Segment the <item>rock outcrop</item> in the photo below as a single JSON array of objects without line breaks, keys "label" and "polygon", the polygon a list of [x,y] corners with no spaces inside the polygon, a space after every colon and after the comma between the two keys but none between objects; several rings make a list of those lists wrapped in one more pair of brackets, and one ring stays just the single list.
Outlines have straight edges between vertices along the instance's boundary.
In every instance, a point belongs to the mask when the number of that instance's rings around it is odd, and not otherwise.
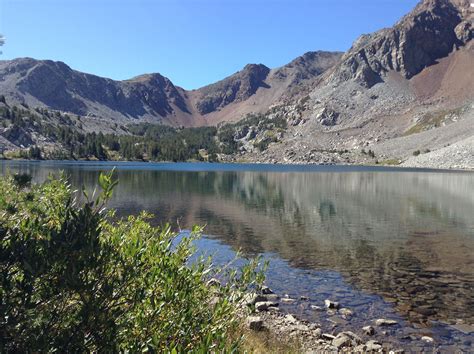
[{"label": "rock outcrop", "polygon": [[384,74],[390,71],[400,72],[407,80],[417,74],[426,67],[435,63],[437,59],[447,56],[455,47],[468,40],[470,35],[469,23],[463,23],[459,8],[449,0],[424,0],[414,10],[399,21],[393,28],[385,29],[369,35],[362,35],[345,55],[330,77],[328,82],[335,84],[354,79],[363,85],[369,88],[382,81]]}]

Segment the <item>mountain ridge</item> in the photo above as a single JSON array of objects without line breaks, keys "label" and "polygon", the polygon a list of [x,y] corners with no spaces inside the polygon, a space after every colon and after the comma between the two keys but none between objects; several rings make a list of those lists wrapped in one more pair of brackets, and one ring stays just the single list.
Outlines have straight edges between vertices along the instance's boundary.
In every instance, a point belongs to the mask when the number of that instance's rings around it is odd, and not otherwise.
[{"label": "mountain ridge", "polygon": [[[31,59],[19,59],[15,62],[0,61],[0,92],[10,101],[75,113],[85,117],[84,129],[115,129],[119,125],[141,122],[169,124],[177,127],[214,126],[236,122],[233,137],[238,153],[222,159],[233,161],[303,163],[378,163],[382,161],[403,162],[415,151],[432,151],[474,136],[474,126],[465,125],[474,113],[474,43],[474,9],[468,0],[423,0],[392,27],[360,36],[346,53],[320,51],[308,52],[281,67],[271,69],[262,64],[249,64],[239,71],[217,82],[195,90],[185,90],[159,74],[145,74],[128,80],[118,81],[78,72],[61,63],[46,61],[38,63]],[[402,142],[402,149],[395,145]]]},{"label": "mountain ridge", "polygon": [[[63,62],[48,60],[38,60],[31,58],[19,58],[7,61],[0,61],[0,92],[12,102],[64,111],[83,116],[95,116],[123,122],[130,120],[141,120],[174,125],[194,126],[211,124],[228,120],[219,118],[218,111],[231,104],[243,103],[255,94],[259,88],[273,89],[265,80],[272,70],[262,64],[248,64],[241,70],[217,82],[195,90],[186,90],[173,84],[171,80],[158,73],[143,74],[126,80],[115,80],[81,72],[73,69]],[[314,64],[321,69],[313,74],[317,75],[336,61],[325,58],[321,64]],[[205,116],[212,113],[218,117],[207,123]],[[333,53],[324,52],[326,57],[332,55],[335,60],[341,55],[337,52]],[[262,109],[267,109],[273,102],[262,102]],[[318,61],[317,54],[311,60]],[[285,66],[277,69],[285,69]]]}]

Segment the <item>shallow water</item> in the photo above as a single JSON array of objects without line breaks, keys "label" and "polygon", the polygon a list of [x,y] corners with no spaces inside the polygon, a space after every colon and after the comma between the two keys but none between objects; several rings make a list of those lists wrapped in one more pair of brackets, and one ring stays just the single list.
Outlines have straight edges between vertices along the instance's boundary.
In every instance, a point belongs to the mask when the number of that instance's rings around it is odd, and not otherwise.
[{"label": "shallow water", "polygon": [[[220,262],[231,258],[237,248],[250,255],[262,254],[271,260],[267,283],[277,292],[298,299],[302,295],[309,297],[309,301],[299,301],[283,307],[301,316],[318,322],[328,331],[348,328],[357,331],[377,318],[392,318],[400,321],[401,325],[389,330],[399,345],[411,348],[424,345],[419,339],[423,334],[435,338],[435,346],[450,351],[452,345],[467,351],[473,350],[474,328],[474,173],[444,171],[332,166],[282,166],[258,165],[38,162],[1,162],[0,170],[4,174],[7,170],[29,172],[38,181],[44,180],[48,174],[63,170],[71,177],[72,185],[93,189],[100,171],[117,165],[118,185],[111,204],[120,215],[133,214],[145,209],[155,214],[155,223],[170,221],[184,229],[194,224],[205,225],[206,237],[199,242],[200,251],[215,253]],[[336,300],[355,313],[349,321],[339,315],[312,309],[310,305],[323,306],[326,298]],[[379,333],[379,340],[388,341]]]}]

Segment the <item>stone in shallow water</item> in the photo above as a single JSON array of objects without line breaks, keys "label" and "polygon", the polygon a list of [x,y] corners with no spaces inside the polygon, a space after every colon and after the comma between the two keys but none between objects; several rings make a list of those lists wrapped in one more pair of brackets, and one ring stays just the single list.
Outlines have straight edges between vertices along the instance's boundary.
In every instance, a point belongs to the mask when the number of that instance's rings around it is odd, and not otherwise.
[{"label": "stone in shallow water", "polygon": [[266,295],[273,294],[273,291],[267,286],[262,286],[262,289],[261,290],[262,294]]},{"label": "stone in shallow water", "polygon": [[275,301],[279,299],[280,297],[276,294],[268,294],[264,296],[266,297],[268,301]]},{"label": "stone in shallow water", "polygon": [[465,324],[459,323],[461,324],[451,325],[452,329],[453,328],[466,334],[474,333],[474,325]]},{"label": "stone in shallow water", "polygon": [[341,308],[339,311],[340,314],[344,316],[349,317],[353,315],[353,314],[352,310],[351,310],[347,308]]},{"label": "stone in shallow water", "polygon": [[326,299],[325,302],[325,306],[330,309],[339,309],[340,307],[340,306],[339,302],[332,301],[328,299]]},{"label": "stone in shallow water", "polygon": [[332,340],[332,345],[336,347],[338,349],[352,346],[352,339],[347,336],[343,334],[339,334],[337,337]]},{"label": "stone in shallow water", "polygon": [[362,328],[363,333],[369,336],[370,336],[375,334],[375,330],[374,327],[373,327],[369,325],[370,326],[366,326]]},{"label": "stone in shallow water", "polygon": [[348,347],[352,347],[357,345],[361,343],[362,339],[354,333],[349,331],[345,331],[347,332],[342,332],[337,335],[332,341],[332,345],[339,349],[341,348]]},{"label": "stone in shallow water", "polygon": [[377,326],[392,326],[398,324],[398,322],[394,320],[386,319],[378,319],[374,321]]},{"label": "stone in shallow water", "polygon": [[311,309],[317,311],[322,311],[323,309],[322,307],[314,305],[311,305]]},{"label": "stone in shallow water", "polygon": [[378,342],[374,340],[370,340],[365,344],[366,348],[366,351],[377,351],[381,349],[382,349],[382,345]]},{"label": "stone in shallow water", "polygon": [[267,301],[263,302],[257,302],[255,305],[255,309],[258,311],[266,311],[271,307],[278,307],[278,303],[276,302]]},{"label": "stone in shallow water", "polygon": [[420,339],[423,341],[429,343],[433,343],[434,341],[434,339],[428,336],[424,336]]},{"label": "stone in shallow water", "polygon": [[337,325],[343,325],[347,324],[347,321],[344,319],[338,316],[330,316],[332,317],[328,317],[327,320]]}]

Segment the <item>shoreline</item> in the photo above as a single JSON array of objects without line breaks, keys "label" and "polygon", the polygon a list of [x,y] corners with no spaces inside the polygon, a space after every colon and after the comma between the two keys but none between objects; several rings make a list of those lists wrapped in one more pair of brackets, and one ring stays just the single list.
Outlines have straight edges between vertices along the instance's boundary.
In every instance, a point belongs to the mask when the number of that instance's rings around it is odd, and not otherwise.
[{"label": "shoreline", "polygon": [[[420,352],[436,352],[443,349],[444,343],[440,343],[430,336],[424,335],[413,335],[405,337],[405,343],[395,335],[394,329],[402,327],[399,321],[392,319],[376,318],[362,326],[356,332],[335,326],[330,330],[324,330],[320,323],[304,320],[292,313],[280,310],[280,303],[297,301],[285,296],[281,297],[265,286],[260,294],[247,294],[246,298],[242,305],[244,311],[250,308],[250,314],[240,313],[250,338],[250,346],[255,345],[254,341],[265,342],[267,348],[270,342],[273,346],[291,348],[296,351],[308,353],[317,352],[378,352],[391,353]],[[326,311],[333,315],[337,315],[349,320],[352,316],[352,310],[343,307],[337,302],[327,299],[323,307],[318,307],[317,311]]]},{"label": "shoreline", "polygon": [[[233,161],[217,162],[195,161],[151,161],[129,160],[88,160],[84,159],[74,160],[64,160],[46,159],[36,160],[32,159],[2,158],[0,162],[6,161],[10,162],[43,163],[64,163],[71,164],[75,163],[82,164],[91,164],[95,165],[104,163],[107,164],[132,164],[155,165],[161,165],[174,166],[179,164],[186,166],[196,165],[211,166],[246,166],[256,168],[251,170],[258,171],[260,167],[273,167],[277,169],[295,168],[290,172],[313,172],[310,170],[303,170],[302,168],[310,169],[317,168],[323,169],[328,168],[345,169],[343,168],[359,170],[369,169],[373,171],[392,172],[427,172],[448,173],[453,172],[460,173],[470,173],[474,172],[474,168],[459,169],[422,167],[415,167],[399,165],[363,164],[335,164],[301,163],[286,163],[250,162],[239,162]],[[208,169],[194,170],[191,171],[220,171],[217,169]],[[233,171],[233,169],[225,168],[224,171]],[[183,169],[176,169],[182,172]]]}]

